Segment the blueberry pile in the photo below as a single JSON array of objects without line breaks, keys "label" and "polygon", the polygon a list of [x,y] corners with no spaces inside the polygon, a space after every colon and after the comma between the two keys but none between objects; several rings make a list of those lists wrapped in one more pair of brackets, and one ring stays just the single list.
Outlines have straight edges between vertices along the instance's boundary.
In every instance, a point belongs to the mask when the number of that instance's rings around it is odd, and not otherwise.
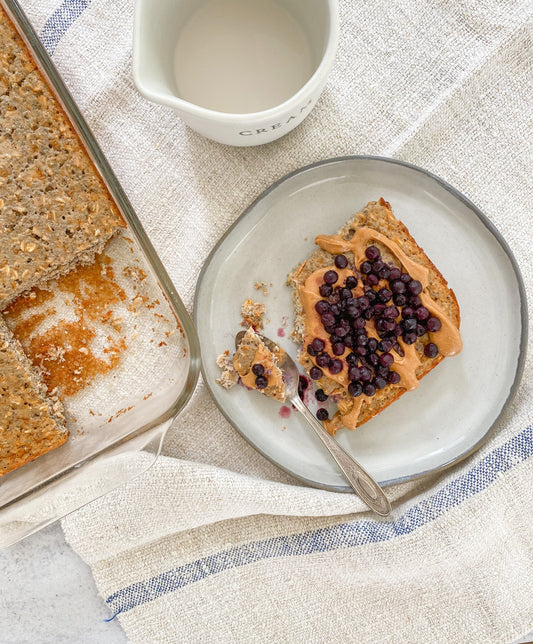
[{"label": "blueberry pile", "polygon": [[[395,266],[384,262],[379,249],[372,244],[365,251],[366,259],[361,264],[357,273],[346,278],[344,285],[339,284],[339,274],[333,269],[326,271],[319,289],[322,298],[314,307],[331,342],[331,355],[326,350],[326,343],[320,338],[314,338],[306,348],[308,354],[314,358],[315,365],[308,371],[312,380],[318,380],[324,375],[335,375],[341,372],[344,365],[340,357],[349,349],[344,359],[348,365],[349,392],[354,398],[364,394],[370,397],[389,384],[399,384],[400,374],[393,370],[394,360],[393,352],[402,357],[404,353],[398,341],[400,337],[406,345],[411,345],[428,332],[437,332],[441,327],[441,321],[432,315],[421,301],[422,284]],[[434,358],[438,353],[438,346],[431,342],[425,345],[424,352],[427,357]],[[345,255],[336,255],[335,266],[340,269],[346,268],[349,262]],[[366,325],[372,319],[379,339],[367,333]],[[318,402],[323,402],[328,398],[322,388],[314,392]],[[360,279],[363,287],[363,295],[355,297],[352,292],[358,284]],[[323,421],[327,416],[327,411],[319,408],[317,415]]]}]

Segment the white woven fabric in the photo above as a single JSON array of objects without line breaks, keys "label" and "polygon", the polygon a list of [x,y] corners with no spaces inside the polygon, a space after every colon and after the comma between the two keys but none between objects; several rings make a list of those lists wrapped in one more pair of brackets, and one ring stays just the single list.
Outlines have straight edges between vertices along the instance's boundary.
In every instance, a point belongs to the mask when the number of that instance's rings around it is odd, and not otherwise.
[{"label": "white woven fabric", "polygon": [[[190,404],[168,434],[163,456],[151,470],[128,485],[68,517],[62,523],[69,543],[91,565],[99,590],[133,642],[490,642],[511,642],[533,629],[533,493],[532,362],[529,358],[519,393],[491,441],[477,454],[450,472],[389,490],[395,505],[392,523],[375,520],[354,497],[302,487],[256,453],[221,416],[201,382]],[[530,210],[532,201],[532,2],[528,0],[435,1],[405,0],[341,0],[341,41],[337,61],[325,91],[313,113],[290,135],[266,147],[239,149],[220,146],[188,130],[170,110],[147,102],[136,92],[131,79],[133,0],[22,0],[25,7],[125,189],[189,310],[198,273],[211,247],[248,204],[274,180],[304,164],[324,158],[355,153],[388,155],[420,165],[450,182],[477,204],[499,228],[517,257],[529,294],[533,293]]]}]

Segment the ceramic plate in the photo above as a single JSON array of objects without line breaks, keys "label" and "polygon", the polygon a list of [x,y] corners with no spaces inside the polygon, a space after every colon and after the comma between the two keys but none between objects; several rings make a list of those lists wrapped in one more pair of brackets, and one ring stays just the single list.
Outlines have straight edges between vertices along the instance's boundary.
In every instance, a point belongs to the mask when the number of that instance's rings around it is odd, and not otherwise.
[{"label": "ceramic plate", "polygon": [[[298,413],[240,385],[226,391],[214,381],[219,376],[216,357],[234,346],[234,336],[240,329],[240,305],[247,296],[267,304],[265,335],[275,339],[296,359],[297,348],[289,338],[293,316],[290,290],[285,284],[287,273],[314,250],[314,236],[333,233],[354,213],[370,201],[383,197],[449,282],[461,306],[463,350],[457,357],[447,358],[422,380],[418,389],[408,393],[354,432],[342,429],[335,438],[383,485],[411,479],[447,466],[469,455],[486,439],[515,390],[522,372],[527,320],[524,289],[517,265],[505,241],[481,212],[448,184],[422,169],[389,159],[362,157],[330,159],[301,169],[272,184],[242,215],[219,242],[205,264],[197,285],[195,316],[202,352],[204,379],[221,411],[239,432],[268,459],[310,485],[335,490],[349,490],[337,466]],[[267,282],[268,295],[253,287],[258,282]]]}]

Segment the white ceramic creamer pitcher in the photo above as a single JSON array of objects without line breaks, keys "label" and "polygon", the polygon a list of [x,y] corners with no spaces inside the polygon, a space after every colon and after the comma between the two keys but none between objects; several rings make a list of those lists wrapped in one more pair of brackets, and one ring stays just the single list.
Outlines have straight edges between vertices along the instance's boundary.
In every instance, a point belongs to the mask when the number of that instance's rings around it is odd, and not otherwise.
[{"label": "white ceramic creamer pitcher", "polygon": [[173,108],[184,122],[201,134],[220,143],[238,146],[260,145],[277,139],[296,127],[310,113],[323,89],[334,61],[339,35],[338,0],[138,0],[136,8],[133,54],[133,74],[137,89],[150,100]]}]

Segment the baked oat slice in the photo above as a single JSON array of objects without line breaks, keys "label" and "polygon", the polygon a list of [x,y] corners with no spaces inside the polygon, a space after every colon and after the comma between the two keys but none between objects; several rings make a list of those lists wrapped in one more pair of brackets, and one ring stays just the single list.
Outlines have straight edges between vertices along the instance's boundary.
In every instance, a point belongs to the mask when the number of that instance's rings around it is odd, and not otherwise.
[{"label": "baked oat slice", "polygon": [[0,316],[0,476],[17,468],[62,445],[68,439],[68,432],[64,423],[62,403],[49,394],[38,373],[23,352],[22,348]]},{"label": "baked oat slice", "polygon": [[78,264],[91,262],[107,241],[123,227],[124,223],[103,182],[63,110],[34,63],[27,48],[4,11],[0,6],[0,311],[22,293],[40,282],[66,272]]},{"label": "baked oat slice", "polygon": [[[420,380],[448,355],[455,355],[463,348],[459,332],[460,312],[456,297],[443,276],[412,237],[404,224],[397,220],[387,202],[382,199],[369,203],[349,220],[334,236],[319,235],[315,241],[319,247],[288,276],[288,283],[293,289],[295,323],[291,338],[302,347],[298,358],[318,386],[337,403],[338,413],[324,424],[331,434],[343,427],[354,429],[375,416],[407,391],[416,388]],[[328,271],[333,271],[338,278],[331,277],[331,294],[325,286]],[[325,328],[322,313],[332,314],[331,327]],[[404,286],[395,283],[405,279]],[[370,259],[366,251],[371,246]],[[316,337],[317,342],[309,349]]]}]

